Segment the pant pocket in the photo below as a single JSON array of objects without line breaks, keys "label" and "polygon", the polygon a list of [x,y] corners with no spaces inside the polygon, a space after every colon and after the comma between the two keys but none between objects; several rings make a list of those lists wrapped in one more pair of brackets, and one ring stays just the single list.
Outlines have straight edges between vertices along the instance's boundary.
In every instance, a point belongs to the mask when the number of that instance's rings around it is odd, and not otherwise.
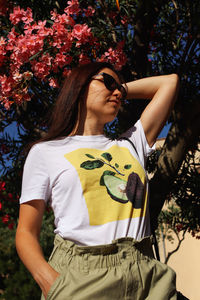
[{"label": "pant pocket", "polygon": [[64,274],[60,274],[55,280],[51,286],[46,298],[46,300],[50,300],[57,299],[54,297],[56,296],[54,295],[59,293],[59,290],[61,290],[63,283],[64,285],[64,279],[63,281]]}]

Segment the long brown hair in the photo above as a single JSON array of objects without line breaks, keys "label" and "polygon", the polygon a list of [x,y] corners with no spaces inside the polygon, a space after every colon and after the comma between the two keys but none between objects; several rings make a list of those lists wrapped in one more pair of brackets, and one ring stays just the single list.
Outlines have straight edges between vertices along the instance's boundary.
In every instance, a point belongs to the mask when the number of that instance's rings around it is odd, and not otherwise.
[{"label": "long brown hair", "polygon": [[85,64],[72,69],[71,73],[64,81],[61,89],[59,93],[58,97],[52,110],[48,116],[48,129],[46,133],[38,140],[29,144],[26,148],[24,152],[27,154],[33,145],[41,142],[53,140],[68,136],[70,135],[77,124],[79,112],[80,105],[87,88],[90,81],[92,77],[99,72],[102,68],[108,68],[114,71],[118,76],[122,84],[122,78],[120,74],[116,71],[112,65],[106,62],[92,62],[94,63]]},{"label": "long brown hair", "polygon": [[95,62],[79,66],[73,69],[70,75],[64,80],[63,85],[61,89],[57,99],[50,116],[49,123],[50,125],[47,133],[36,142],[32,143],[32,145],[39,142],[53,140],[62,137],[70,135],[77,123],[78,119],[79,107],[80,103],[83,99],[82,95],[83,96],[90,81],[92,77],[99,72],[102,68],[108,68],[114,71],[118,75],[121,81],[120,75],[117,72],[112,65],[106,62]]}]

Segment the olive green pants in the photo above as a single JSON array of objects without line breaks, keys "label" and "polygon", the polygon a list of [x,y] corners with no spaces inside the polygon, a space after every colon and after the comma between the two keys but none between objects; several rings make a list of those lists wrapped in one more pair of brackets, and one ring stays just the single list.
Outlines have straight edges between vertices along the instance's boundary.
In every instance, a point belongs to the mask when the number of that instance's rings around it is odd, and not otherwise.
[{"label": "olive green pants", "polygon": [[[150,236],[138,241],[131,238],[123,238],[116,240],[111,244],[95,246],[78,246],[71,241],[63,240],[60,236],[56,235],[54,244],[55,245],[49,260],[49,264],[60,274],[51,287],[46,299],[49,300],[64,300],[68,299],[81,300],[106,300],[127,299],[142,300],[146,299],[151,300],[177,300],[175,282],[175,272],[165,264],[161,263],[153,258],[152,246]],[[43,295],[41,299],[44,299]]]}]

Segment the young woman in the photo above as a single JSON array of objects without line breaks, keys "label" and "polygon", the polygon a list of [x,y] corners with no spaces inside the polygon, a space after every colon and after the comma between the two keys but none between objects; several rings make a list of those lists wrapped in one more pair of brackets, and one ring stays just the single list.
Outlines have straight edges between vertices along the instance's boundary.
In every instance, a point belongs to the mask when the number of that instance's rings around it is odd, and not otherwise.
[{"label": "young woman", "polygon": [[[153,300],[176,299],[175,274],[171,269],[153,258],[151,243],[148,206],[148,182],[145,171],[146,158],[151,152],[156,139],[171,111],[177,96],[179,80],[177,74],[145,78],[124,84],[112,66],[107,63],[92,63],[74,69],[63,85],[53,111],[49,130],[43,138],[30,149],[24,168],[19,221],[16,236],[16,245],[19,256],[43,291],[42,299],[54,299],[58,300],[73,299],[81,300],[92,299],[146,299]],[[135,125],[123,134],[115,141],[104,136],[104,125],[114,120],[117,115],[123,99],[146,98],[152,99]],[[45,206],[49,199],[55,216],[55,245],[48,263],[44,259],[39,242],[40,229]]]}]

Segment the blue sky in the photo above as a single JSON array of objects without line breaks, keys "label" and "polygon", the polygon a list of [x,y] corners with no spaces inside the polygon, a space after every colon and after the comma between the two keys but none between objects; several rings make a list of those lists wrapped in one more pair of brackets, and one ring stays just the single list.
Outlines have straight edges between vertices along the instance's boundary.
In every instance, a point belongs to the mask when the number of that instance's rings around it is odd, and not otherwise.
[{"label": "blue sky", "polygon": [[[7,127],[6,132],[12,137],[18,138],[17,137],[17,128],[16,123],[15,123],[11,124],[11,125]],[[158,137],[158,138],[162,138],[166,137],[168,132],[171,125],[170,123],[167,123],[164,127],[159,136]]]},{"label": "blue sky", "polygon": [[[14,123],[7,127],[8,128],[4,131],[7,132],[11,137],[12,138],[16,138],[16,140],[18,135],[17,132],[17,126],[15,122],[12,122]],[[168,132],[171,125],[171,124],[167,123],[169,124],[166,124],[165,126],[158,137],[159,138],[164,138],[166,137]],[[12,162],[13,161],[8,160],[6,163],[7,166],[11,166]]]},{"label": "blue sky", "polygon": [[160,134],[159,134],[158,138],[165,138],[166,137],[171,125],[171,123],[167,123],[164,127]]}]

